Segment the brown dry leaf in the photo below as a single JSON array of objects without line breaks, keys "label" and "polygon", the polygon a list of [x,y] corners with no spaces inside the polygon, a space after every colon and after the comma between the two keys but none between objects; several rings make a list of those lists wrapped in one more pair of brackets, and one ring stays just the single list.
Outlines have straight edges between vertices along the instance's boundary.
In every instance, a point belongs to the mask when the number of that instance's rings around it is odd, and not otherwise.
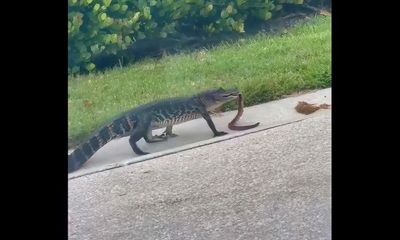
[{"label": "brown dry leaf", "polygon": [[84,100],[84,105],[86,108],[90,108],[93,104],[93,102],[89,100]]},{"label": "brown dry leaf", "polygon": [[320,107],[314,104],[310,104],[306,102],[300,100],[295,108],[297,112],[308,115],[320,109]]},{"label": "brown dry leaf", "polygon": [[303,101],[299,101],[296,107],[295,108],[297,112],[308,115],[320,109],[329,109],[330,107],[330,105],[328,104],[322,104],[318,106],[317,104],[311,104]]},{"label": "brown dry leaf", "polygon": [[329,109],[330,107],[330,105],[328,104],[321,104],[320,107],[322,109]]}]

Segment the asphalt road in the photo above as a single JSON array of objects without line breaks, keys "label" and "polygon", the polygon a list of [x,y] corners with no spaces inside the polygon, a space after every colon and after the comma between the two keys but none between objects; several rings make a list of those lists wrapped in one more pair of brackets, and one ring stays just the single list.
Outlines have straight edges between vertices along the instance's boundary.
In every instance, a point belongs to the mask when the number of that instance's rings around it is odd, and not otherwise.
[{"label": "asphalt road", "polygon": [[257,132],[235,138],[126,166],[75,178],[69,180],[69,239],[243,239],[331,239],[331,111],[327,110],[309,119],[272,129]]}]

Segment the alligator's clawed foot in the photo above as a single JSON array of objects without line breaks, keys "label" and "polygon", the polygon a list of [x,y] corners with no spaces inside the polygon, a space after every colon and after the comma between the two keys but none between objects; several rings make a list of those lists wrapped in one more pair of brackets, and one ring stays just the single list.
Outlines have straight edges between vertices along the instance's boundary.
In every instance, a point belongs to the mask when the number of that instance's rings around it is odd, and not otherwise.
[{"label": "alligator's clawed foot", "polygon": [[145,136],[144,138],[147,143],[155,143],[165,141],[167,140],[167,137],[159,136],[155,135],[157,136]]},{"label": "alligator's clawed foot", "polygon": [[166,134],[164,133],[163,133],[159,135],[154,135],[155,138],[166,139],[168,138]]},{"label": "alligator's clawed foot", "polygon": [[154,137],[156,138],[164,141],[168,139],[168,136],[164,134],[160,134],[162,135],[155,135]]},{"label": "alligator's clawed foot", "polygon": [[179,136],[177,134],[164,132],[160,135],[155,135],[155,137],[164,138],[175,137]]},{"label": "alligator's clawed foot", "polygon": [[214,134],[214,137],[226,135],[227,133],[222,131],[220,132],[218,132]]}]

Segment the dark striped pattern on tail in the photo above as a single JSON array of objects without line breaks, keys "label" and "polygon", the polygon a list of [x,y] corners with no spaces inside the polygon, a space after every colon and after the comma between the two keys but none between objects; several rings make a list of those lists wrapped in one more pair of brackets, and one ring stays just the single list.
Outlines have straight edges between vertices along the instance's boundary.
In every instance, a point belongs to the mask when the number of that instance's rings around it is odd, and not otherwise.
[{"label": "dark striped pattern on tail", "polygon": [[92,156],[103,146],[107,143],[114,139],[124,135],[129,132],[135,127],[135,123],[134,116],[124,116],[115,120],[111,123],[102,128],[95,134],[86,141],[78,146],[68,157],[68,173],[72,172],[78,169]]}]

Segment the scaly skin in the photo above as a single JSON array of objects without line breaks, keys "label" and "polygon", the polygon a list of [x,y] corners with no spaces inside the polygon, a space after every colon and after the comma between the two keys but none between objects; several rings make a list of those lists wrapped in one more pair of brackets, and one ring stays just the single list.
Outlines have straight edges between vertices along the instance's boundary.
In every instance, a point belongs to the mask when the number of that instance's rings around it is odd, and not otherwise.
[{"label": "scaly skin", "polygon": [[[177,136],[172,133],[172,126],[178,124],[195,119],[203,117],[214,134],[214,137],[224,135],[227,133],[217,130],[209,114],[211,112],[225,103],[233,100],[238,97],[239,93],[236,89],[225,90],[221,88],[206,91],[191,97],[185,97],[168,99],[143,105],[122,114],[110,123],[101,128],[87,140],[78,146],[68,157],[68,172],[72,172],[78,169],[97,151],[107,143],[114,139],[126,136],[130,136],[129,141],[131,147],[134,152],[139,155],[149,154],[139,149],[136,142],[143,138],[149,143],[164,141],[169,137]],[[157,136],[152,136],[152,130],[167,127],[163,135]]]}]

